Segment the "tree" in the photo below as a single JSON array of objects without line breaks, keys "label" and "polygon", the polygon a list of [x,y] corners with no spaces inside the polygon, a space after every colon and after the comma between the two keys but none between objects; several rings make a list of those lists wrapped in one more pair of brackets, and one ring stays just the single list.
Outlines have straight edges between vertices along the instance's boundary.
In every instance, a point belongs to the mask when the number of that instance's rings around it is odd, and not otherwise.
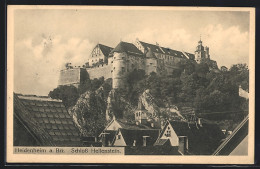
[{"label": "tree", "polygon": [[78,98],[79,98],[79,94],[77,88],[74,86],[60,86],[56,88],[52,91],[50,91],[48,96],[54,99],[58,99],[62,100],[64,105],[68,108],[75,105]]}]

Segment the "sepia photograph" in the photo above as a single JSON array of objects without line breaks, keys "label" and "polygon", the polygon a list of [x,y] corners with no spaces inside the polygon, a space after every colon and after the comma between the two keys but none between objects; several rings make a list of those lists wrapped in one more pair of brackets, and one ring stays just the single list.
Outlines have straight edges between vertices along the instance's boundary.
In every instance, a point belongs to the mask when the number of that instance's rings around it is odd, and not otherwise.
[{"label": "sepia photograph", "polygon": [[7,145],[7,162],[14,163],[135,163],[198,164],[254,164],[255,78],[255,8],[177,7],[104,6],[85,6],[9,5],[7,9]]}]

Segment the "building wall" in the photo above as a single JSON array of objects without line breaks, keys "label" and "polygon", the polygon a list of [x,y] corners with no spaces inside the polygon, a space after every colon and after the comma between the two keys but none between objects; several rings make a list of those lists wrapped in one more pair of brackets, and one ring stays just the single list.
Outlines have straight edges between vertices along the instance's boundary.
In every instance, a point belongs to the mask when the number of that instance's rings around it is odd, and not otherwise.
[{"label": "building wall", "polygon": [[132,71],[135,69],[145,69],[145,62],[144,58],[133,56],[126,53],[121,53],[115,52],[113,56],[113,60],[110,61],[110,64],[112,61],[112,70],[113,88],[125,87],[125,78],[127,73]]},{"label": "building wall", "polygon": [[[115,140],[113,147],[114,146],[126,146],[126,144],[124,138],[123,139],[122,135],[120,131],[115,137],[116,137]],[[118,139],[118,134],[120,137],[120,139]]]},{"label": "building wall", "polygon": [[86,69],[89,75],[90,79],[99,78],[103,76],[104,78],[105,79],[112,78],[112,72],[111,74],[112,65],[110,64],[104,64],[102,65],[104,66],[100,65],[97,67],[92,68],[88,68]]},{"label": "building wall", "polygon": [[[171,144],[171,146],[179,146],[179,139],[177,135],[174,130],[170,124],[169,123],[161,138],[162,139],[169,139]],[[171,134],[170,137],[167,137],[166,135],[168,130],[169,131],[170,131]],[[168,128],[169,126],[169,130]]]},{"label": "building wall", "polygon": [[147,58],[146,60],[146,64],[145,71],[147,75],[148,75],[153,72],[157,73],[157,59],[153,58]]},{"label": "building wall", "polygon": [[100,62],[98,61],[101,60],[105,61],[105,56],[104,55],[98,46],[96,46],[93,50],[90,56],[90,59],[88,59],[89,63],[90,67],[91,66],[95,63],[96,63]]}]

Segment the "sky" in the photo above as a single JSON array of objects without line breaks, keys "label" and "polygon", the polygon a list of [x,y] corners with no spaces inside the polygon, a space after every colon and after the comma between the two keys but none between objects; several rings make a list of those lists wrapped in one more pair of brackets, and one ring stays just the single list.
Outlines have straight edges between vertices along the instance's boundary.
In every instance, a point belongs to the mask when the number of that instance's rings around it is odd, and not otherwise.
[{"label": "sky", "polygon": [[134,10],[122,9],[113,10],[111,9],[73,9],[15,9],[14,15],[14,91],[18,93],[27,94],[46,95],[58,85],[59,71],[64,68],[65,63],[69,62],[73,65],[83,65],[88,59],[92,50],[98,42],[108,46],[115,47],[120,41],[133,42],[138,38],[139,40],[154,44],[157,42],[161,46],[168,47],[177,50],[183,50],[187,52],[193,53],[201,36],[204,46],[208,46],[210,51],[211,59],[216,60],[219,67],[224,66],[230,67],[231,65],[239,63],[248,63],[249,59],[249,12],[227,11],[201,11],[151,10],[144,10],[138,9]]}]

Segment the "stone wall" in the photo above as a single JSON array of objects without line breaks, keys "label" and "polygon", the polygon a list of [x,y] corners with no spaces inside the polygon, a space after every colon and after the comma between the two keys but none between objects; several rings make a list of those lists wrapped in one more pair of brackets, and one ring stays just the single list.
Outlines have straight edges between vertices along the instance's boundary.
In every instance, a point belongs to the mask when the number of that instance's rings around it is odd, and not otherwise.
[{"label": "stone wall", "polygon": [[80,82],[80,71],[84,70],[85,69],[75,68],[73,69],[68,69],[62,70],[60,71],[60,75],[58,85],[64,85],[79,84]]},{"label": "stone wall", "polygon": [[89,75],[90,79],[99,78],[103,76],[104,78],[105,79],[112,78],[112,72],[111,74],[112,66],[111,64],[104,64],[93,68],[88,68],[86,69]]}]

